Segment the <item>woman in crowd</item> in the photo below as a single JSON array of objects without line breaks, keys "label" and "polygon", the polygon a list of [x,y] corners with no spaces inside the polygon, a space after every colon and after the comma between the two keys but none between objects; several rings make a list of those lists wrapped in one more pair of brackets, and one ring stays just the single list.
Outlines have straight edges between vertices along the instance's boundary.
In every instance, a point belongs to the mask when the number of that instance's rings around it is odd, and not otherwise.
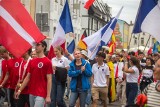
[{"label": "woman in crowd", "polygon": [[[140,68],[140,64],[137,58],[136,57],[132,57],[128,60],[130,61],[128,62],[127,59],[125,56],[124,61],[125,61],[124,72],[126,72],[126,82],[127,80],[126,89],[127,105],[131,105],[134,104],[134,101],[138,92],[138,80]],[[128,63],[129,63],[130,66],[128,69]]]},{"label": "woman in crowd", "polygon": [[152,58],[148,57],[146,59],[146,65],[142,67],[143,71],[142,69],[142,75],[141,79],[142,77],[140,84],[140,88],[141,92],[144,90],[147,85],[153,82],[153,68],[154,68],[153,64],[154,62]]},{"label": "woman in crowd", "polygon": [[58,106],[59,107],[67,107],[65,102],[63,98],[64,97],[65,89],[65,85],[67,78],[67,73],[68,73],[67,71],[69,67],[68,60],[67,58],[63,56],[63,49],[59,46],[54,48],[54,52],[56,56],[57,57],[52,58],[52,65],[53,69],[55,72],[55,74],[53,74],[52,81],[52,91],[51,95],[52,99],[51,107],[56,107],[56,103]]}]

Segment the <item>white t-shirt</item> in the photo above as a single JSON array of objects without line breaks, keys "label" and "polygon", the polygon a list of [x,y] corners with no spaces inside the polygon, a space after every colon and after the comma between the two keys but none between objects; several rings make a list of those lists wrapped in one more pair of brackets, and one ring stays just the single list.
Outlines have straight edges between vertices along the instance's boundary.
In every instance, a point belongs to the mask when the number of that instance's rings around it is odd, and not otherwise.
[{"label": "white t-shirt", "polygon": [[142,73],[143,71],[143,76],[149,78],[151,78],[153,75],[153,70],[151,69],[143,69]]},{"label": "white t-shirt", "polygon": [[55,66],[63,68],[68,67],[69,67],[69,62],[67,58],[63,56],[62,57],[58,59],[57,57],[52,58],[51,63],[52,61],[52,66]]},{"label": "white t-shirt", "polygon": [[134,71],[134,73],[126,73],[127,77],[126,78],[127,82],[132,83],[138,83],[139,71],[139,69],[135,66],[128,68],[131,69],[135,70]]},{"label": "white t-shirt", "polygon": [[106,74],[107,75],[109,76],[110,74],[109,68],[104,62],[101,67],[100,65],[99,67],[98,63],[95,63],[92,67],[92,72],[94,76],[94,79],[93,86],[99,87],[103,87],[107,86]]}]

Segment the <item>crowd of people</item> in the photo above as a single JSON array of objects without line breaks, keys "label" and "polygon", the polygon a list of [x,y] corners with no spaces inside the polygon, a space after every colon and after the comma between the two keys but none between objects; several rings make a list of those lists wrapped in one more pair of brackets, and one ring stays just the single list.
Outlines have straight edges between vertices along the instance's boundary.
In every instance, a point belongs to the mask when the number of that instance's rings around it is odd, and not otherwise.
[{"label": "crowd of people", "polygon": [[[20,58],[16,58],[12,55],[2,46],[0,46],[0,107],[3,107],[3,103],[7,102],[9,107],[67,107],[66,101],[65,99],[69,100],[69,107],[97,107],[100,101],[103,107],[107,107],[111,103],[116,101],[120,102],[122,107],[142,107],[146,105],[150,107],[160,107],[160,94],[160,54],[158,53],[147,55],[140,51],[136,52],[127,52],[123,50],[120,52],[116,52],[112,54],[109,54],[108,51],[103,49],[98,52],[94,60],[90,60],[86,50],[82,50],[78,48],[74,49],[73,55],[69,54],[67,50],[63,50],[60,46],[54,48],[55,57],[48,59],[46,54],[47,44],[45,41],[40,41],[42,42],[36,44],[34,52],[30,49]],[[146,99],[144,102],[144,97],[140,97],[143,95]]]}]

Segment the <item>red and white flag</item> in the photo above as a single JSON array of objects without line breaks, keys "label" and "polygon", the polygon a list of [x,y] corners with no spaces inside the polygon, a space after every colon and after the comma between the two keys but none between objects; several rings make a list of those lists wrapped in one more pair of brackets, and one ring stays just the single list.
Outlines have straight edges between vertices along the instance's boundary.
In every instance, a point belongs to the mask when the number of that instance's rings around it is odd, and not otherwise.
[{"label": "red and white flag", "polygon": [[93,6],[92,5],[95,0],[83,0],[84,2],[84,8],[86,8],[87,10],[91,7],[89,6]]},{"label": "red and white flag", "polygon": [[11,53],[16,57],[18,58],[20,57],[30,48],[36,43],[41,41],[46,38],[45,37],[39,30],[38,28],[25,8],[24,7],[20,2],[20,0],[1,0],[0,5],[0,44],[1,44]]}]

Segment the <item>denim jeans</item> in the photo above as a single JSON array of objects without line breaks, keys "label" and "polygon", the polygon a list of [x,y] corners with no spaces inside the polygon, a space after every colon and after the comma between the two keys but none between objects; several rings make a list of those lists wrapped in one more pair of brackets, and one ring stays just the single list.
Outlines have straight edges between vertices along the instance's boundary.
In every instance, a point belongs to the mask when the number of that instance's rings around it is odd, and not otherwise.
[{"label": "denim jeans", "polygon": [[91,87],[89,90],[88,88],[86,99],[85,103],[88,105],[92,104],[91,103],[91,95],[92,97],[91,91]]},{"label": "denim jeans", "polygon": [[81,89],[77,89],[77,91],[75,92],[71,92],[70,100],[69,103],[69,107],[74,107],[77,99],[78,99],[79,96],[80,102],[80,107],[85,107],[85,103],[87,95],[87,91],[82,91]]},{"label": "denim jeans", "polygon": [[70,91],[70,83],[71,79],[68,75],[67,80],[67,89],[66,96],[69,97]]},{"label": "denim jeans", "polygon": [[51,99],[52,101],[50,107],[56,107],[56,101],[58,106],[59,107],[66,107],[66,104],[63,98],[64,97],[65,89],[65,83],[63,83],[56,81],[55,76],[54,74],[52,77],[52,84]]},{"label": "denim jeans", "polygon": [[138,92],[138,84],[136,83],[127,83],[126,86],[126,93],[127,101],[127,105],[131,105],[135,103],[134,102]]},{"label": "denim jeans", "polygon": [[34,96],[30,94],[29,97],[30,107],[44,107],[45,103],[45,99],[42,97],[38,96]]}]

